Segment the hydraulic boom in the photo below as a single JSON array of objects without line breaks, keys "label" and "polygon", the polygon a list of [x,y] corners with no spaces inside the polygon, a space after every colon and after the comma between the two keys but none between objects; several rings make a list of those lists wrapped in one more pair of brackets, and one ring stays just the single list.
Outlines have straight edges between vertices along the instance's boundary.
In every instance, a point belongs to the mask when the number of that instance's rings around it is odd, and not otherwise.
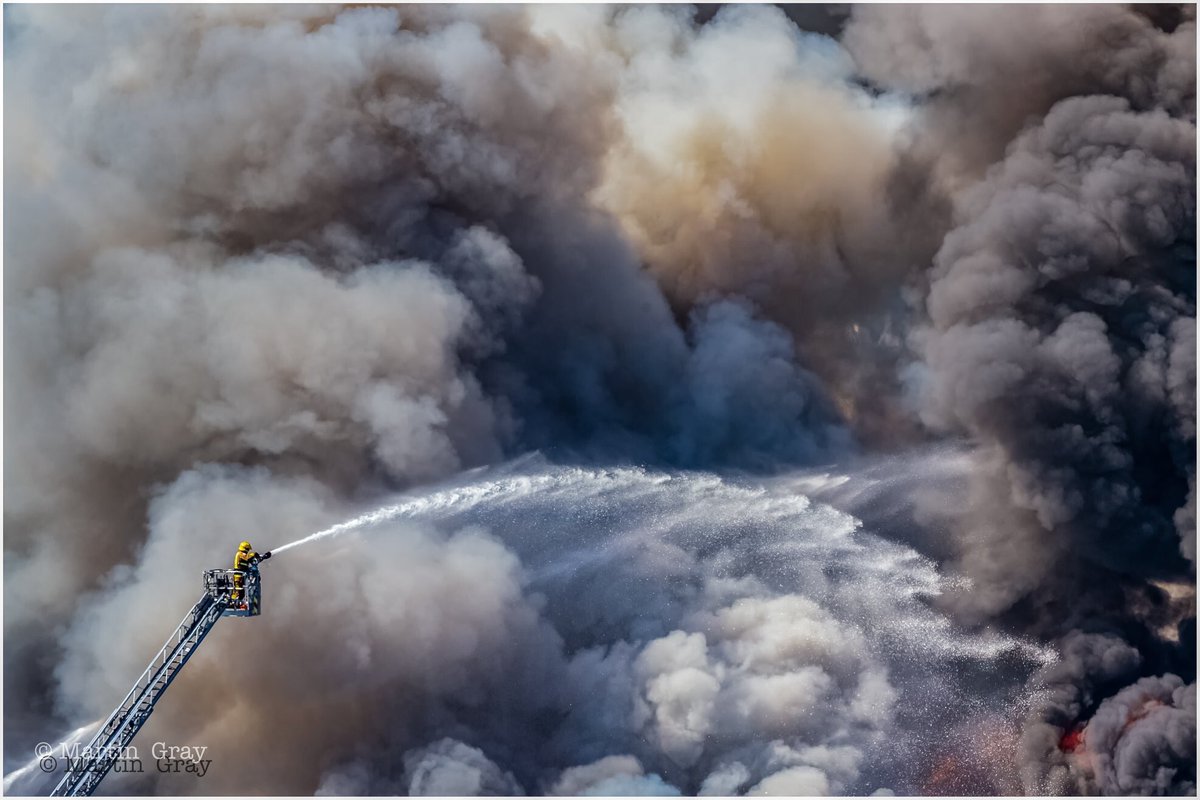
[{"label": "hydraulic boom", "polygon": [[256,563],[248,570],[210,570],[205,573],[205,593],[183,619],[175,631],[155,656],[124,699],[112,713],[74,763],[68,763],[68,770],[50,796],[90,796],[138,733],[173,680],[222,616],[257,616],[261,611],[261,583]]}]

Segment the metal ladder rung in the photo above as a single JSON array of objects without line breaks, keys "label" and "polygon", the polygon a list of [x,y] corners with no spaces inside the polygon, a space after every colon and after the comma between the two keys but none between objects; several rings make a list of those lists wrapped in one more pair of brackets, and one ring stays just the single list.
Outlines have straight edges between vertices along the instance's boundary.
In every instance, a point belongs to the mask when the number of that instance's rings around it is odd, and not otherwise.
[{"label": "metal ladder rung", "polygon": [[120,752],[136,735],[175,676],[182,668],[203,639],[219,619],[226,604],[225,597],[215,601],[206,592],[191,610],[153,659],[128,694],[91,741],[85,751],[103,754],[91,759],[80,770],[67,773],[52,792],[53,796],[69,796],[90,795],[114,764],[116,757],[109,758],[107,754]]}]

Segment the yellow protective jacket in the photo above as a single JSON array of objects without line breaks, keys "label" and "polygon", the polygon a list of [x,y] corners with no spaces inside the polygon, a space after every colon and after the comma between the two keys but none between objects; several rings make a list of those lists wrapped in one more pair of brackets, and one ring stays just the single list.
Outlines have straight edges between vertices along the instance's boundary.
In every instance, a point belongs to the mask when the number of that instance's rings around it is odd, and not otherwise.
[{"label": "yellow protective jacket", "polygon": [[237,570],[249,570],[259,556],[252,550],[244,553],[240,550],[236,552],[233,568]]}]

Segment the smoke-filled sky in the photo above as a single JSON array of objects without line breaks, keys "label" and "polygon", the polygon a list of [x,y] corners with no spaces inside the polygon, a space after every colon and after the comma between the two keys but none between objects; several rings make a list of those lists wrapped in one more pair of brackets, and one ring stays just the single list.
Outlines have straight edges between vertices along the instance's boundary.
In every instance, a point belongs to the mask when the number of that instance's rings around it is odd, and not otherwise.
[{"label": "smoke-filled sky", "polygon": [[110,775],[108,791],[198,794],[1190,794],[1195,792],[1196,289],[1195,26],[1193,6],[444,6],[41,6],[5,7],[4,490],[4,759],[8,793],[42,792],[46,778],[23,768],[38,741],[55,741],[109,712],[199,593],[201,570],[226,564],[242,538],[270,550],[383,505],[398,509],[372,525],[290,549],[264,565],[264,616],[221,621],[136,741],[210,746],[207,775]]}]

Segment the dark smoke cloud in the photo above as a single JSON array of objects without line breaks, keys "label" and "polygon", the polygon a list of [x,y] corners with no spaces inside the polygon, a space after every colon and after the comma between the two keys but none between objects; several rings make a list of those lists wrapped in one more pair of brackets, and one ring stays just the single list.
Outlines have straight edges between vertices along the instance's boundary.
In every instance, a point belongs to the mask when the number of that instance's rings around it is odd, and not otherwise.
[{"label": "dark smoke cloud", "polygon": [[1084,94],[1126,96],[1139,110],[1159,107],[1176,114],[1194,114],[1195,15],[1187,8],[1176,9],[1189,20],[1166,31],[1155,26],[1151,15],[1120,5],[1090,5],[1082,9],[1058,5],[1030,5],[1017,14],[1001,6],[864,6],[856,7],[842,39],[864,76],[880,87],[910,93],[922,98],[922,113],[917,121],[918,134],[911,143],[913,155],[926,162],[943,190],[959,190],[1003,156],[1010,141],[1060,100]]},{"label": "dark smoke cloud", "polygon": [[[1138,676],[1163,668],[1156,627],[1178,642],[1179,634],[1133,597],[1152,579],[1193,583],[1195,549],[1195,28],[1189,12],[1163,30],[1151,15],[1116,6],[1075,9],[1036,6],[1019,15],[1000,8],[871,7],[857,10],[844,40],[868,76],[881,85],[928,95],[928,112],[918,120],[910,151],[952,200],[949,229],[933,261],[923,305],[929,320],[910,335],[924,362],[908,373],[923,394],[920,415],[933,429],[968,432],[980,445],[981,464],[959,528],[959,566],[973,581],[953,602],[972,619],[1002,616],[1061,639],[1063,661],[1030,683],[1036,699],[1022,737],[1024,789],[1035,793],[1195,791],[1167,746],[1140,745],[1096,706]],[[1195,736],[1195,719],[1181,723],[1160,716],[1143,723],[1137,739],[1176,742]],[[1085,759],[1064,754],[1058,740],[1091,717]],[[1171,667],[1194,681],[1194,657],[1184,636]],[[1169,674],[1160,680],[1180,688],[1185,682]],[[1126,591],[1100,590],[1106,580]]]},{"label": "dark smoke cloud", "polygon": [[[133,779],[128,791],[384,793],[838,793],[875,791],[1194,792],[1195,326],[1195,32],[1192,9],[1072,6],[813,9],[644,7],[223,7],[10,9],[7,19],[5,637],[6,765],[23,765],[31,746],[106,712],[163,636],[163,608],[187,605],[196,573],[243,536],[272,547],[332,524],[396,492],[467,471],[431,522],[394,522],[369,535],[298,549],[271,563],[270,607],[253,642],[223,622],[145,735],[219,742],[225,771],[200,787]],[[560,466],[519,460],[497,473],[469,471],[538,448]],[[231,674],[227,654],[238,649],[272,669]],[[261,741],[287,742],[276,759],[244,761]],[[906,451],[883,461],[861,457],[877,445]],[[1061,737],[1079,728],[1087,744],[1069,753]],[[987,737],[986,758],[961,742]],[[845,469],[795,471],[837,460]]]},{"label": "dark smoke cloud", "polygon": [[[928,303],[931,326],[916,332],[927,355],[929,400],[923,412],[934,425],[965,425],[977,438],[1004,446],[1008,489],[1014,506],[1028,511],[1042,529],[1075,538],[1065,552],[1116,570],[1138,570],[1145,578],[1181,574],[1180,536],[1194,536],[1194,531],[1176,529],[1172,517],[1184,504],[1195,470],[1186,433],[1194,408],[1173,402],[1171,373],[1194,347],[1194,294],[1181,253],[1194,246],[1194,125],[1157,112],[1136,114],[1119,98],[1082,98],[1059,103],[1041,124],[1014,142],[1005,161],[963,201],[968,222],[948,235],[935,263]],[[1023,546],[1020,557],[1035,561],[1046,555]]]},{"label": "dark smoke cloud", "polygon": [[1107,695],[1133,678],[1143,660],[1135,648],[1115,636],[1073,632],[1066,635],[1060,644],[1061,661],[1044,669],[1035,678],[1034,708],[1024,723],[1021,742],[1023,754],[1022,781],[1026,791],[1042,794],[1073,794],[1081,790],[1095,790],[1088,765],[1064,750],[1060,742],[1094,706],[1098,698]]},{"label": "dark smoke cloud", "polygon": [[1098,754],[1095,765],[1099,789],[1106,794],[1152,795],[1178,791],[1189,794],[1195,790],[1196,713],[1196,685],[1185,685],[1176,675],[1169,676],[1144,678],[1104,701],[1089,724],[1088,735],[1093,750]]}]

